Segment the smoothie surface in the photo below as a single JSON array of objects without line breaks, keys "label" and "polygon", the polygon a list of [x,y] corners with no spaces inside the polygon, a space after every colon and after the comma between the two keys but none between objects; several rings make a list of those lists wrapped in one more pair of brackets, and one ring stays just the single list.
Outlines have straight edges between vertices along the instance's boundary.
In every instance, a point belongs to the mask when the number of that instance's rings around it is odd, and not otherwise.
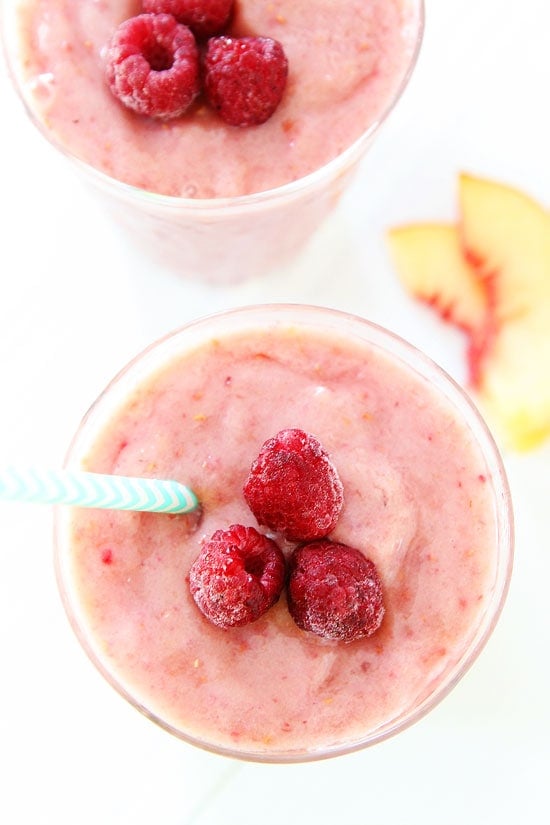
[{"label": "smoothie surface", "polygon": [[[306,753],[354,742],[419,704],[456,665],[473,638],[492,597],[497,565],[497,530],[494,495],[486,464],[472,433],[450,402],[422,377],[369,343],[285,325],[225,335],[177,357],[143,381],[98,434],[82,462],[83,469],[100,472],[176,479],[191,485],[203,503],[202,515],[174,516],[74,509],[70,516],[69,599],[79,602],[87,642],[106,671],[143,708],[183,735],[211,746],[269,755],[284,752]],[[298,629],[288,612],[285,596],[259,620],[239,629],[221,630],[204,618],[191,598],[186,577],[201,545],[213,532],[235,523],[258,527],[243,497],[242,486],[264,440],[290,426],[315,434],[331,456],[344,486],[344,508],[331,538],[362,550],[376,565],[383,584],[386,614],[375,636],[348,644],[328,641]]]},{"label": "smoothie surface", "polygon": [[19,0],[17,66],[27,101],[51,139],[69,153],[114,178],[155,193],[192,198],[209,198],[245,195],[270,189],[303,177],[335,158],[383,115],[404,78],[415,50],[420,11],[415,0],[275,0],[237,0],[230,32],[236,36],[255,35],[275,38],[283,44],[289,63],[289,77],[282,103],[268,122],[258,127],[243,128],[227,126],[200,98],[184,116],[171,121],[161,122],[134,114],[111,95],[105,81],[102,51],[119,23],[141,11],[140,0]]}]

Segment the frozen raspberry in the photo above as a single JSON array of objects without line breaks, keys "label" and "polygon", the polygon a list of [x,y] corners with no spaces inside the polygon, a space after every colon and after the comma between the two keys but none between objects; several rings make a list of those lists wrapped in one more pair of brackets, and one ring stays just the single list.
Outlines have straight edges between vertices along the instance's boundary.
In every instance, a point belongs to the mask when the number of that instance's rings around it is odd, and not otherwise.
[{"label": "frozen raspberry", "polygon": [[198,607],[211,622],[222,628],[241,626],[254,621],[266,612],[279,598],[285,579],[285,560],[282,552],[276,543],[251,527],[232,525],[227,530],[217,530],[205,544],[191,568],[189,579],[191,593]]},{"label": "frozen raspberry", "polygon": [[209,39],[205,59],[205,89],[209,102],[226,122],[235,126],[259,125],[269,119],[280,103],[286,83],[288,71],[288,62],[280,43],[270,38],[258,37],[235,38],[224,36]]},{"label": "frozen raspberry", "polygon": [[108,83],[113,94],[127,107],[140,114],[163,119],[177,117],[185,112],[200,91],[199,53],[193,34],[186,26],[179,24],[173,16],[168,14],[142,14],[125,21],[118,27],[106,50],[106,71]]},{"label": "frozen raspberry", "polygon": [[229,21],[233,5],[233,0],[143,0],[142,5],[144,12],[161,13],[170,13],[181,23],[185,24],[193,31],[197,38],[204,39],[222,32]]},{"label": "frozen raspberry", "polygon": [[299,429],[285,429],[264,443],[259,455],[252,465],[243,489],[245,498],[258,523],[282,534],[290,541],[304,541],[324,537],[334,529],[343,504],[343,488],[336,470],[327,453],[315,437]]},{"label": "frozen raspberry", "polygon": [[327,539],[298,546],[290,558],[289,567],[288,600],[289,610],[296,624],[301,628],[328,639],[348,642],[373,635],[379,628],[385,612],[383,602],[381,582],[374,564],[357,549]]}]

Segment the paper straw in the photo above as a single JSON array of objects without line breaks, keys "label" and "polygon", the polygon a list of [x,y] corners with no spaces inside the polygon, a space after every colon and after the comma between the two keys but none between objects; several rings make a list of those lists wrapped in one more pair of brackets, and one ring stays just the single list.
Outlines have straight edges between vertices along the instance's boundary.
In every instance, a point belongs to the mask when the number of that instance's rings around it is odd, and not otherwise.
[{"label": "paper straw", "polygon": [[23,469],[10,466],[0,470],[0,499],[14,501],[58,505],[69,505],[92,508],[177,514],[190,512],[198,508],[199,502],[192,490],[176,481],[117,476],[80,471],[43,469],[39,468]]}]

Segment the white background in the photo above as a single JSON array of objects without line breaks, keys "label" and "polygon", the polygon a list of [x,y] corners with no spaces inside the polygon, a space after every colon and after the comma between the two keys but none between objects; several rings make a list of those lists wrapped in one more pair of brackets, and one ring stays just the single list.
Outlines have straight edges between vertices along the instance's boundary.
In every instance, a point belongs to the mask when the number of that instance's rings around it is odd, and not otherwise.
[{"label": "white background", "polygon": [[[424,47],[413,81],[364,162],[359,178],[301,269],[227,289],[206,288],[149,268],[106,220],[73,175],[28,122],[3,74],[0,78],[0,383],[0,460],[58,466],[80,417],[110,377],[147,343],[196,315],[249,302],[289,300],[320,303],[357,312],[393,329],[428,352],[462,382],[465,376],[462,338],[401,292],[383,242],[386,227],[400,222],[451,218],[455,215],[456,173],[463,170],[509,182],[550,205],[550,5],[547,0],[428,0]],[[550,822],[550,618],[548,608],[550,585],[550,447],[525,455],[505,454],[516,510],[517,547],[513,583],[502,618],[482,656],[451,695],[431,715],[394,739],[352,756],[304,766],[247,765],[200,752],[177,741],[140,716],[102,681],[76,644],[59,603],[51,563],[51,512],[39,506],[0,504],[0,822],[9,825],[115,825],[272,825],[280,822],[413,825],[500,825]]]}]

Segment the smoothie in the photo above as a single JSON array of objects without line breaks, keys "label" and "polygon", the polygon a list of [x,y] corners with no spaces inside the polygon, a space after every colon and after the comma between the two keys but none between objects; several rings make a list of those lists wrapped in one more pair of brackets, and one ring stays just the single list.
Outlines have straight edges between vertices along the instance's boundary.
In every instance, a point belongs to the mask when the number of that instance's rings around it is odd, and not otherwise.
[{"label": "smoothie", "polygon": [[237,0],[229,31],[235,35],[271,37],[281,43],[288,59],[288,79],[281,103],[271,118],[260,126],[241,128],[225,124],[200,96],[186,114],[163,123],[128,111],[110,92],[105,77],[105,47],[119,23],[142,10],[140,0],[20,0],[4,9],[4,38],[11,71],[27,110],[46,138],[69,158],[103,196],[103,205],[131,234],[131,239],[161,263],[181,273],[219,283],[242,280],[282,266],[295,257],[337,203],[354,170],[408,81],[421,42],[423,19],[423,0],[366,0],[298,2],[291,0]]},{"label": "smoothie", "polygon": [[273,116],[262,127],[243,129],[228,126],[201,99],[189,114],[165,123],[137,116],[120,105],[107,88],[102,52],[120,22],[141,12],[141,0],[28,0],[19,4],[20,70],[33,108],[47,130],[66,151],[113,178],[154,193],[187,198],[212,198],[242,196],[274,188],[310,174],[336,157],[381,117],[408,70],[417,41],[419,4],[410,0],[350,0],[344,3],[331,0],[238,0],[229,31],[236,36],[255,34],[280,40],[288,59],[290,75],[283,101]]},{"label": "smoothie", "polygon": [[[259,760],[303,760],[343,752],[384,738],[420,716],[444,695],[478,653],[494,625],[506,591],[511,561],[511,514],[505,477],[490,436],[466,397],[436,367],[395,337],[355,317],[317,308],[276,306],[236,311],[192,324],[139,357],[108,389],[85,420],[70,451],[69,463],[92,471],[178,479],[193,487],[203,504],[200,513],[182,516],[75,510],[58,513],[57,562],[61,590],[71,620],[87,652],[111,683],[142,711],[181,738],[220,752]],[[246,626],[221,629],[204,617],[190,595],[188,573],[204,542],[216,531],[237,523],[261,530],[243,497],[243,484],[263,442],[284,428],[300,428],[314,435],[328,452],[343,486],[343,506],[330,539],[361,550],[375,564],[382,583],[385,611],[381,626],[371,637],[349,642],[328,641],[298,627],[290,616],[285,593],[264,615]],[[279,541],[287,556],[294,545]]]}]

